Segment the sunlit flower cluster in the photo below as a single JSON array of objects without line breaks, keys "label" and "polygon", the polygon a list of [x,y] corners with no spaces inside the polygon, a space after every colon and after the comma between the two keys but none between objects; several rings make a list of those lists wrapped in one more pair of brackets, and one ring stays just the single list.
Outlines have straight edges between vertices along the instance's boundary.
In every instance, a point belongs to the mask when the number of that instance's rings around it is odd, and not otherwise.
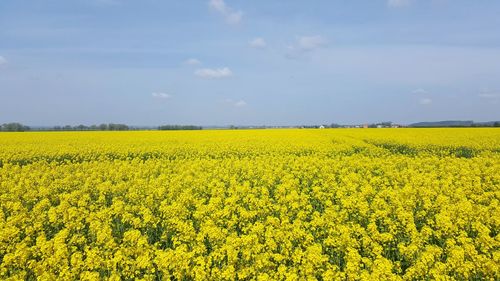
[{"label": "sunlit flower cluster", "polygon": [[500,280],[500,129],[370,129],[298,130],[258,130],[151,132],[84,132],[0,133],[0,279],[49,280],[237,280],[411,280],[432,279],[455,280]]}]

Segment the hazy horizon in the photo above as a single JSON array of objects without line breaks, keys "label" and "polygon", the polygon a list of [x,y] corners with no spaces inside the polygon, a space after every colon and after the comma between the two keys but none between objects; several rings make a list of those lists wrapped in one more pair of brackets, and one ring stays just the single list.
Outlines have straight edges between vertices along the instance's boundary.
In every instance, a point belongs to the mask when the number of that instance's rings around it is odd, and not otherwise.
[{"label": "hazy horizon", "polygon": [[481,2],[438,0],[316,1],[254,1],[232,0],[177,1],[77,0],[22,1],[4,0],[0,5],[0,123],[17,122],[33,126],[123,123],[135,126],[155,126],[165,124],[189,124],[205,126],[252,125],[283,126],[317,124],[358,124],[388,121],[404,124],[425,121],[459,120],[500,121],[500,17],[500,2]]}]

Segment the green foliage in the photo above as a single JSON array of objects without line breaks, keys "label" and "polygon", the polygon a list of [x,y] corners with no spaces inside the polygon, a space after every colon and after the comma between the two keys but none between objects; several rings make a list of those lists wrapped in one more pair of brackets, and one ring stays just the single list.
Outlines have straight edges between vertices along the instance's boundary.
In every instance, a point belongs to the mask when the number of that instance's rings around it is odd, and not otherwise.
[{"label": "green foliage", "polygon": [[187,125],[163,125],[158,127],[158,130],[202,130],[202,128],[201,126]]},{"label": "green foliage", "polygon": [[0,131],[11,132],[18,132],[29,131],[30,129],[31,128],[20,123],[6,123],[0,126]]},{"label": "green foliage", "polygon": [[52,130],[59,131],[126,131],[130,129],[128,125],[122,124],[118,124],[110,123],[108,124],[93,125],[89,126],[83,125],[73,126],[67,125],[62,127],[60,126],[56,126],[52,128]]}]

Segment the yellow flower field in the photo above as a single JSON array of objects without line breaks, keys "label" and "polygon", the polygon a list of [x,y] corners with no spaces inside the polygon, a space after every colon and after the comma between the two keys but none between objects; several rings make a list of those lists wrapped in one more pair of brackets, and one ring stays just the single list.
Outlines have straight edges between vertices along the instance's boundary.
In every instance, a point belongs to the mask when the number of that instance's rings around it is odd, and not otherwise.
[{"label": "yellow flower field", "polygon": [[500,280],[500,129],[390,129],[256,130],[114,132],[56,132],[0,133],[0,279],[13,280],[255,280]]}]

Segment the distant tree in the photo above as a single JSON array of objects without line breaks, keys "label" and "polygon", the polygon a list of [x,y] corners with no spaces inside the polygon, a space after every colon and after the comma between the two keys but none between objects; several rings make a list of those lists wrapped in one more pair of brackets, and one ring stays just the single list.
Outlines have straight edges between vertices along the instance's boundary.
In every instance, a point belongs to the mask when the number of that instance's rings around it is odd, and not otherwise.
[{"label": "distant tree", "polygon": [[108,129],[108,130],[113,131],[120,131],[129,130],[129,127],[127,125],[123,124],[115,124],[111,123],[107,125]]},{"label": "distant tree", "polygon": [[89,128],[87,127],[88,126],[82,125],[81,124],[77,126],[73,129],[80,131],[86,130]]},{"label": "distant tree", "polygon": [[162,125],[158,127],[158,130],[201,130],[202,128],[201,126],[187,125]]},{"label": "distant tree", "polygon": [[497,122],[494,122],[493,126],[496,127],[500,127],[500,121],[495,121]]},{"label": "distant tree", "polygon": [[30,129],[31,128],[20,123],[14,122],[16,123],[6,123],[0,126],[1,127],[1,131],[12,132],[18,132],[29,131]]},{"label": "distant tree", "polygon": [[107,124],[93,125],[87,126],[82,124],[75,126],[65,125],[64,127],[58,126],[53,127],[52,130],[59,131],[89,131],[87,130],[98,131],[96,130],[105,131],[109,130],[118,131],[128,130],[130,129],[128,125],[122,124],[117,124],[109,123],[111,124]]}]

